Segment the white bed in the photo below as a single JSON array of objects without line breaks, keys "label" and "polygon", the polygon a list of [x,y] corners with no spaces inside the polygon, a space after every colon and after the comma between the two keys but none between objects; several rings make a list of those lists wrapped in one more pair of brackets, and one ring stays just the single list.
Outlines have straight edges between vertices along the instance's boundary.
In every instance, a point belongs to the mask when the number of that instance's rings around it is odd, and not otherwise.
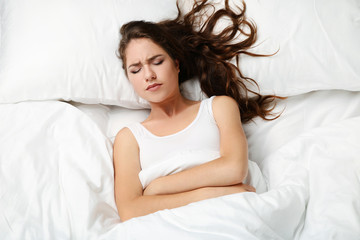
[{"label": "white bed", "polygon": [[[323,0],[247,0],[248,14],[258,24],[259,44],[253,51],[271,52],[280,48],[279,53],[269,58],[241,58],[241,65],[246,73],[257,80],[263,93],[275,93],[289,98],[278,103],[276,111],[284,111],[280,118],[269,122],[258,119],[244,126],[249,145],[249,159],[257,165],[250,171],[252,183],[258,187],[258,193],[242,193],[206,200],[175,209],[161,211],[122,223],[117,213],[114,198],[112,144],[116,133],[128,123],[142,120],[148,115],[147,103],[135,95],[125,77],[115,53],[121,24],[133,19],[157,20],[174,16],[176,9],[174,0],[143,0],[134,2],[125,0],[0,0],[0,239],[223,239],[360,239],[360,0],[337,1]],[[197,84],[189,81],[184,87],[185,94],[194,99],[203,98]]]}]

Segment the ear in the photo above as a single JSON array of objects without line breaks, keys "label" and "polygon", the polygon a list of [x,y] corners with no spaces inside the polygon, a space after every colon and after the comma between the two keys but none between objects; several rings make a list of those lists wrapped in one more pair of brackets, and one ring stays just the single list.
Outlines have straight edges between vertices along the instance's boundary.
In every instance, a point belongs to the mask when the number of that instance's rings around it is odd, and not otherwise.
[{"label": "ear", "polygon": [[180,65],[178,60],[176,60],[174,61],[175,65],[175,66],[178,71],[179,74],[180,70]]}]

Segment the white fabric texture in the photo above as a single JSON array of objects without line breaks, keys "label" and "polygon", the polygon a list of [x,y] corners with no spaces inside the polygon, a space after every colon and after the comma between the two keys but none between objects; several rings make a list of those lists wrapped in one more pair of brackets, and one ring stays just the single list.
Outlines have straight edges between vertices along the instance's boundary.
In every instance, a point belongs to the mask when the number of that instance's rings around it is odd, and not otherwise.
[{"label": "white fabric texture", "polygon": [[351,92],[345,91],[334,90],[330,91],[323,91],[313,92],[289,98],[283,101],[278,101],[275,112],[282,112],[281,117],[273,121],[265,121],[258,118],[248,124],[244,125],[244,129],[247,136],[249,147],[249,158],[259,164],[268,156],[272,153],[276,151],[282,146],[302,134],[316,127],[326,126],[341,120],[358,116],[360,115],[360,92]]},{"label": "white fabric texture", "polygon": [[275,94],[283,96],[291,96],[317,90],[342,89],[353,91],[360,91],[360,64],[360,56],[353,53],[360,52],[360,15],[359,0],[345,0],[340,2],[335,0],[305,0],[301,1],[293,0],[288,1],[278,0],[263,0],[255,1],[247,0],[248,10],[248,16],[252,18],[259,28],[259,45],[253,49],[256,52],[270,54],[278,50],[280,51],[272,57],[255,59],[248,57],[241,61],[244,70],[244,74],[253,78],[257,81],[263,94]]},{"label": "white fabric texture", "polygon": [[138,1],[114,0],[1,0],[0,4],[0,10],[2,34],[0,54],[0,103],[10,103],[31,100],[48,100],[58,99],[71,100],[90,104],[99,103],[117,105],[133,108],[141,108],[148,107],[148,103],[137,96],[125,76],[121,62],[117,57],[117,50],[120,38],[119,30],[122,24],[131,20],[140,18],[155,21],[174,16],[176,12],[175,1],[171,0]]},{"label": "white fabric texture", "polygon": [[113,195],[113,168],[111,159],[112,153],[112,144],[101,132],[97,125],[88,116],[69,104],[57,101],[52,102],[28,102],[16,104],[0,104],[0,230],[0,239],[96,239],[99,233],[104,232],[113,224],[119,221]]}]

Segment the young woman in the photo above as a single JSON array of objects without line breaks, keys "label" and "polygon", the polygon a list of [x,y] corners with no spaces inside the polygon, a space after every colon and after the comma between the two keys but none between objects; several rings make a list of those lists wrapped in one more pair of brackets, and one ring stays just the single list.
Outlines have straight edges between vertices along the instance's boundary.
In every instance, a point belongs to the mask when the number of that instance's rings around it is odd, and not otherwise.
[{"label": "young woman", "polygon": [[[120,57],[123,62],[123,66],[128,78],[138,95],[150,103],[151,111],[145,122],[132,124],[118,132],[114,144],[115,195],[118,211],[122,221],[155,212],[159,210],[179,207],[193,202],[234,193],[256,191],[253,187],[243,183],[248,170],[247,141],[241,124],[258,116],[267,119],[271,112],[275,96],[262,96],[249,90],[245,85],[246,81],[256,83],[251,79],[243,76],[237,66],[228,61],[242,54],[252,54],[247,51],[256,40],[256,27],[245,18],[245,3],[239,13],[234,12],[225,0],[225,8],[216,11],[204,21],[200,21],[203,12],[213,6],[205,0],[195,2],[192,10],[183,17],[180,11],[176,19],[156,23],[136,21],[125,24],[121,29],[122,38],[119,48]],[[195,76],[198,77],[203,91],[209,98],[202,101],[191,101],[181,94],[179,84]],[[218,20],[223,17],[230,18],[232,23],[219,33],[213,31]],[[249,92],[257,96],[252,98],[247,97]],[[238,39],[239,32],[244,37]]]}]

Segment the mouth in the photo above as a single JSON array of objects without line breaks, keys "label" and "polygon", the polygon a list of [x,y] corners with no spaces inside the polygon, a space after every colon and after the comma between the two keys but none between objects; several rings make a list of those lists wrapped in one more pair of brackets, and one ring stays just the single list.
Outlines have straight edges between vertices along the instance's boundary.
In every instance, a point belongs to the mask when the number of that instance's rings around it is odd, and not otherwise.
[{"label": "mouth", "polygon": [[155,83],[150,85],[145,89],[149,91],[154,91],[158,89],[162,84],[158,83]]}]

